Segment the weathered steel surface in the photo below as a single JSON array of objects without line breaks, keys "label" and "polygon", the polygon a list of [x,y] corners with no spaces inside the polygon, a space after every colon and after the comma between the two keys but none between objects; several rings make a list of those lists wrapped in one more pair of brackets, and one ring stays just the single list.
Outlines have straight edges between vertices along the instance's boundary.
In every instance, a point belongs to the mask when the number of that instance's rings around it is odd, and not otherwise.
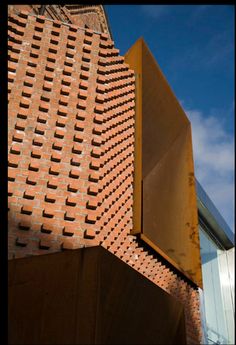
[{"label": "weathered steel surface", "polygon": [[[139,39],[129,51],[125,57],[131,68],[141,75],[141,84],[137,92],[138,104],[142,104],[142,109],[136,112],[136,123],[141,124],[142,129],[136,132],[136,145],[143,146],[134,148],[136,153],[135,188],[139,188],[134,192],[135,198],[142,198],[142,210],[139,214],[139,209],[135,209],[135,219],[139,218],[142,223],[139,229],[143,239],[196,284],[202,288],[202,281],[197,208],[191,134],[191,125],[188,119],[162,73],[154,58],[143,40]],[[143,183],[142,196],[139,190],[140,183]],[[135,60],[135,56],[139,58],[137,63]]]},{"label": "weathered steel surface", "polygon": [[13,260],[9,261],[9,344],[186,344],[184,315],[183,306],[167,293],[102,247],[92,247],[64,252]]}]

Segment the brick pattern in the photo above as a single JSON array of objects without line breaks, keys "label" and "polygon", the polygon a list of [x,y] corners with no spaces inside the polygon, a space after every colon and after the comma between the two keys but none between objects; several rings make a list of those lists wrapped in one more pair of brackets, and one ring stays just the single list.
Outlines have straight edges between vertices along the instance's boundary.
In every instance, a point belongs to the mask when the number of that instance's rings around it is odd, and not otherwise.
[{"label": "brick pattern", "polygon": [[9,84],[8,89],[9,111],[9,162],[8,176],[9,184],[9,259],[33,255],[37,255],[85,246],[102,245],[125,262],[182,302],[185,309],[188,344],[200,344],[201,330],[198,293],[171,268],[164,265],[161,260],[147,251],[140,243],[136,236],[130,235],[132,225],[134,154],[135,77],[107,34],[97,34],[91,30],[82,30],[74,25],[66,25],[58,21],[52,21],[40,16],[32,16],[23,11],[18,15],[11,14],[9,18]]}]

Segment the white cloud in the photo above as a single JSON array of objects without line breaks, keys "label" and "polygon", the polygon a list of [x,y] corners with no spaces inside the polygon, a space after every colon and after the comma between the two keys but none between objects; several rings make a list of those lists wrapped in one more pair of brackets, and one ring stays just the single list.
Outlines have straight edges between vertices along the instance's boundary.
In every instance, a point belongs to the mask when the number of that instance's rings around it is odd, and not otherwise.
[{"label": "white cloud", "polygon": [[192,135],[194,156],[195,172],[196,177],[203,187],[231,228],[234,232],[234,138],[226,132],[222,123],[217,117],[209,116],[198,110],[188,109],[184,109],[191,122],[192,130]]}]

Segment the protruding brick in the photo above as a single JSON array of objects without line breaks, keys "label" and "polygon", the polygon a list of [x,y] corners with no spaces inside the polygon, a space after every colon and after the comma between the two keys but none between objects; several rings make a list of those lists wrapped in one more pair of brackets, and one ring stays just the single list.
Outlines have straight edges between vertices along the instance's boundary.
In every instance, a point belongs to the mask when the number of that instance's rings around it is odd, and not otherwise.
[{"label": "protruding brick", "polygon": [[35,192],[33,190],[29,189],[27,190],[25,190],[24,194],[24,198],[33,200],[35,197]]},{"label": "protruding brick", "polygon": [[69,211],[70,210],[66,211],[64,215],[64,219],[70,221],[74,221],[75,219],[75,212]]},{"label": "protruding brick", "polygon": [[56,195],[51,193],[47,193],[45,196],[45,200],[46,202],[55,203],[56,199]]},{"label": "protruding brick", "polygon": [[51,241],[43,239],[40,239],[39,244],[39,248],[42,249],[48,250],[51,246]]},{"label": "protruding brick", "polygon": [[63,229],[63,235],[66,236],[73,236],[75,231],[75,227],[73,226],[65,226]]},{"label": "protruding brick", "polygon": [[68,191],[73,192],[77,192],[79,188],[79,182],[75,181],[70,181],[70,182],[67,187]]},{"label": "protruding brick", "polygon": [[23,237],[17,237],[15,242],[16,246],[25,247],[27,246],[28,242],[29,242],[27,238]]},{"label": "protruding brick", "polygon": [[86,229],[84,233],[84,238],[91,239],[95,238],[95,234],[96,235],[94,230],[90,228],[91,229]]},{"label": "protruding brick", "polygon": [[32,214],[33,209],[32,206],[28,205],[23,205],[21,209],[21,213],[26,214],[30,214],[28,215]]},{"label": "protruding brick", "polygon": [[75,178],[78,179],[80,174],[80,171],[75,169],[71,169],[69,173],[69,175],[71,178]]},{"label": "protruding brick", "polygon": [[95,224],[97,219],[96,215],[91,213],[90,213],[86,216],[85,221],[85,222],[91,224]]}]

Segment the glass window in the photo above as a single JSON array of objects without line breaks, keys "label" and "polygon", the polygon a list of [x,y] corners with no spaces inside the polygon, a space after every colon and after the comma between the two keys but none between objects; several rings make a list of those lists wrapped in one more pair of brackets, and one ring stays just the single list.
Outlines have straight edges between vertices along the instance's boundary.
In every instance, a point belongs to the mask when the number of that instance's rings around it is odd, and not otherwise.
[{"label": "glass window", "polygon": [[230,271],[233,271],[233,265],[229,266],[228,252],[220,248],[214,242],[204,231],[201,227],[200,229],[200,241],[202,265],[203,282],[203,286],[204,306],[203,304],[206,324],[205,326],[207,343],[210,344],[234,344],[234,316],[232,274],[230,276]]}]

